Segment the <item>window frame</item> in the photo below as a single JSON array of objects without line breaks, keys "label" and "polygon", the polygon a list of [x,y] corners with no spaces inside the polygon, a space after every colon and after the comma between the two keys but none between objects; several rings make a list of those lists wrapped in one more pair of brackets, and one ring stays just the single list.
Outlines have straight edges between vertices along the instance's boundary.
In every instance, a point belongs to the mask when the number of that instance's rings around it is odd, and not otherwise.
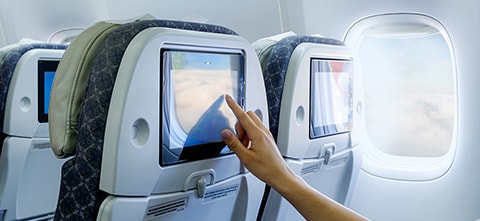
[{"label": "window frame", "polygon": [[425,14],[413,13],[388,13],[374,15],[362,18],[351,25],[344,37],[344,41],[346,45],[352,47],[354,53],[354,57],[358,57],[358,49],[361,42],[363,41],[365,32],[373,27],[392,24],[411,24],[420,27],[434,28],[442,35],[449,49],[453,70],[453,91],[454,101],[452,137],[449,150],[444,155],[437,157],[415,157],[394,155],[385,153],[379,149],[371,142],[366,130],[365,115],[363,108],[365,101],[363,79],[363,75],[359,59],[354,59],[354,114],[354,121],[352,131],[352,135],[353,143],[360,146],[363,152],[363,157],[362,170],[374,176],[389,179],[400,180],[423,181],[436,179],[447,173],[454,161],[458,137],[457,133],[458,123],[458,95],[456,59],[452,41],[446,29],[439,20]]}]

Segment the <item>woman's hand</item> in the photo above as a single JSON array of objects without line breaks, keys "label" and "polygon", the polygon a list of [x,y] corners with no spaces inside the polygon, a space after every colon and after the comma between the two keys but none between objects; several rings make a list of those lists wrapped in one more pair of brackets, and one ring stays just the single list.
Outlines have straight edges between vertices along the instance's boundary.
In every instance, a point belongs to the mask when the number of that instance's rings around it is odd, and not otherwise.
[{"label": "woman's hand", "polygon": [[274,139],[268,129],[264,126],[259,118],[252,111],[244,112],[230,96],[226,95],[226,101],[229,107],[231,108],[238,120],[235,128],[237,132],[237,136],[228,129],[222,130],[222,136],[225,142],[229,147],[235,153],[246,168],[257,177],[269,185],[279,193],[295,207],[303,216],[307,220],[325,220],[332,221],[337,220],[341,221],[350,220],[366,220],[366,219],[322,194],[304,182],[302,178],[294,174],[292,170],[288,167],[278,149]]},{"label": "woman's hand", "polygon": [[233,132],[227,129],[222,131],[222,136],[225,142],[229,147],[236,154],[247,169],[264,182],[273,187],[278,186],[284,176],[295,176],[285,162],[277,147],[274,139],[269,130],[265,127],[260,119],[252,111],[244,112],[231,96],[226,95],[226,101],[238,120],[235,126],[237,133],[236,137]]}]

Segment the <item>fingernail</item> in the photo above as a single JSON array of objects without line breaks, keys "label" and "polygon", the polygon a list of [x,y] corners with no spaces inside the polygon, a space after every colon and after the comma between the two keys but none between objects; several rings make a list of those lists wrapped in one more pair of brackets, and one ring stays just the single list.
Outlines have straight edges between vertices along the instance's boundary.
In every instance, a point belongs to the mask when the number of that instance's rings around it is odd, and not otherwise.
[{"label": "fingernail", "polygon": [[228,139],[232,137],[233,135],[233,134],[230,130],[226,129],[221,132],[222,136],[224,139]]}]

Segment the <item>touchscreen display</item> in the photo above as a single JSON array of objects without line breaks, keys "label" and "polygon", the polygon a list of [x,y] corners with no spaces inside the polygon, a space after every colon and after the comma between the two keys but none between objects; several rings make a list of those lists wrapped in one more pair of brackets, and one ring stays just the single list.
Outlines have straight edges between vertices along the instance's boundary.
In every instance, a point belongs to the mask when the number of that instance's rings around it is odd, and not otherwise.
[{"label": "touchscreen display", "polygon": [[352,61],[348,60],[311,59],[311,77],[310,100],[310,118],[311,122],[310,129],[310,138],[315,138],[350,131],[352,123],[352,108],[353,102],[352,93],[353,87]]},{"label": "touchscreen display", "polygon": [[37,69],[38,71],[38,122],[43,123],[48,122],[48,111],[50,98],[50,94],[53,83],[54,78],[59,61],[45,60],[39,60]]},{"label": "touchscreen display", "polygon": [[162,138],[161,161],[162,165],[198,160],[231,153],[221,137],[221,131],[227,127],[233,130],[236,118],[226,104],[224,95],[229,94],[242,105],[244,97],[244,82],[243,55],[239,53],[218,53],[191,51],[163,50],[162,57],[163,89],[162,94]]}]

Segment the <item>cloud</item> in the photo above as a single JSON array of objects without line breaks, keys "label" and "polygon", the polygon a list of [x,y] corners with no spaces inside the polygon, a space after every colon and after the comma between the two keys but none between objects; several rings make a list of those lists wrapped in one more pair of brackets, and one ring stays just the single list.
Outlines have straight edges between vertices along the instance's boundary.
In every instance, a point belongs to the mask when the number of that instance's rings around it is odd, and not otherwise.
[{"label": "cloud", "polygon": [[450,147],[453,131],[454,107],[454,101],[453,96],[435,94],[419,93],[405,93],[403,94],[398,94],[391,99],[383,99],[369,98],[366,107],[366,123],[369,136],[372,141],[378,148],[387,153],[405,156],[420,156],[429,157],[440,156],[446,153]]},{"label": "cloud", "polygon": [[[232,79],[238,78],[229,70],[187,70],[183,71],[178,71],[173,74],[175,101],[175,106],[178,120],[185,132],[188,132],[196,123],[204,112],[221,96],[225,94],[235,95]],[[236,118],[224,102],[220,110],[229,120],[230,124],[232,125],[236,122]]]},{"label": "cloud", "polygon": [[413,38],[364,38],[358,51],[365,91],[365,108],[367,132],[372,142],[381,150],[387,153],[408,156],[420,156],[429,157],[440,156],[446,153],[450,147],[453,132],[455,113],[455,100],[454,96],[455,84],[455,74],[452,61],[452,55],[445,40],[441,34],[432,35]]}]

